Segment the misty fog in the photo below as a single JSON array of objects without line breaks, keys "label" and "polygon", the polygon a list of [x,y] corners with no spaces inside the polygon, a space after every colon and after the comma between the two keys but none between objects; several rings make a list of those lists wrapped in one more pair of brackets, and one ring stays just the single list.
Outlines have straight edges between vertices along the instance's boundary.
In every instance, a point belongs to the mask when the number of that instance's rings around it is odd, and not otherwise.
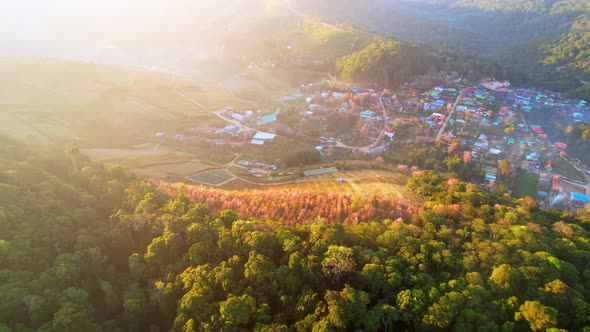
[{"label": "misty fog", "polygon": [[105,63],[109,63],[149,67],[162,67],[173,70],[179,67],[181,62],[214,57],[223,43],[224,38],[240,21],[264,14],[264,8],[270,1],[254,0],[231,0],[222,2],[211,0],[200,0],[196,1],[178,0],[119,1],[115,0],[93,1],[85,1],[5,0],[0,15],[0,54],[14,56],[45,56]]}]

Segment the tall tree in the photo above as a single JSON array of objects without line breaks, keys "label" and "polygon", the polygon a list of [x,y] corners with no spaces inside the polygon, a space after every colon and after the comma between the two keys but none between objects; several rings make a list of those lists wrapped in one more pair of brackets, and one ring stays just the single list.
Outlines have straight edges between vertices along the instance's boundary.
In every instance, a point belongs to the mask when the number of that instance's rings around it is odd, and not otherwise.
[{"label": "tall tree", "polygon": [[322,269],[325,275],[330,278],[338,284],[342,276],[354,272],[356,267],[356,263],[353,256],[352,248],[341,246],[335,246],[333,245],[328,247],[324,260],[322,262]]},{"label": "tall tree", "polygon": [[79,149],[77,145],[73,143],[70,143],[65,146],[64,151],[66,155],[70,160],[75,171],[75,172],[79,172],[79,170],[78,166],[76,162],[76,159],[79,155]]},{"label": "tall tree", "polygon": [[256,310],[256,302],[254,298],[246,293],[240,296],[230,295],[226,301],[220,303],[219,309],[221,316],[224,320],[224,324],[230,328],[246,327],[250,322]]},{"label": "tall tree", "polygon": [[525,301],[525,303],[519,307],[519,311],[515,315],[515,320],[524,320],[529,323],[530,328],[534,331],[545,331],[551,328],[555,328],[557,325],[557,310],[551,307],[545,306],[537,301]]}]

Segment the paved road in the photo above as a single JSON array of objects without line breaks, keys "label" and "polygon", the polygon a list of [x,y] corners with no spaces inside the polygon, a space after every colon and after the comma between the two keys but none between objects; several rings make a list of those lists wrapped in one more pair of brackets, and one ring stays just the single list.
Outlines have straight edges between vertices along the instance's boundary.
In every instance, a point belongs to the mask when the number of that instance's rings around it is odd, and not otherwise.
[{"label": "paved road", "polygon": [[450,112],[447,117],[445,122],[443,125],[440,129],[436,136],[435,141],[439,141],[440,138],[444,132],[445,129],[448,123],[455,111],[458,104],[462,97],[463,93],[464,90],[462,90],[458,96]]},{"label": "paved road", "polygon": [[383,127],[378,137],[375,141],[374,143],[367,147],[368,148],[370,149],[375,147],[381,143],[381,141],[385,135],[387,129],[388,123],[388,117],[387,110],[383,102],[382,93],[380,93],[379,98],[379,104],[382,111],[383,125]]}]

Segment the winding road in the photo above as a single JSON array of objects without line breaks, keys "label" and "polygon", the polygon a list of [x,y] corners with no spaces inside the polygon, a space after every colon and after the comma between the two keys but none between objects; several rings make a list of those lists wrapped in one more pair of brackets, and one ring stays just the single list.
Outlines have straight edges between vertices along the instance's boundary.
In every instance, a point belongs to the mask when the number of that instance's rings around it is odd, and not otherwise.
[{"label": "winding road", "polygon": [[452,117],[455,111],[457,106],[461,99],[463,94],[463,89],[458,96],[450,112],[445,121],[445,122],[438,132],[436,136],[435,141],[437,141],[437,143],[444,132],[449,121]]},{"label": "winding road", "polygon": [[175,90],[175,93],[189,101],[209,112],[225,121],[241,128],[244,130],[258,131],[257,129],[247,126],[236,120],[232,118],[229,118],[218,113],[212,110],[200,103],[196,100],[193,98],[188,96],[177,90]]},{"label": "winding road", "polygon": [[[379,104],[382,111],[383,123],[383,127],[381,131],[375,141],[369,145],[362,147],[358,147],[346,145],[338,140],[334,146],[352,150],[355,151],[360,151],[366,153],[370,153],[370,150],[378,146],[385,135],[387,127],[387,110],[383,102],[382,93],[380,93],[379,98]],[[244,130],[259,131],[259,130],[248,126],[243,124],[235,119],[229,118],[218,113],[210,109],[193,98],[175,89],[175,93],[198,106],[225,121],[241,128]]]},{"label": "winding road", "polygon": [[382,111],[383,127],[381,131],[378,136],[372,144],[362,147],[357,147],[346,145],[338,140],[334,146],[342,148],[350,149],[354,151],[360,151],[366,153],[370,153],[371,150],[380,144],[386,132],[388,123],[388,119],[387,110],[383,102],[382,93],[379,93],[379,104]]}]

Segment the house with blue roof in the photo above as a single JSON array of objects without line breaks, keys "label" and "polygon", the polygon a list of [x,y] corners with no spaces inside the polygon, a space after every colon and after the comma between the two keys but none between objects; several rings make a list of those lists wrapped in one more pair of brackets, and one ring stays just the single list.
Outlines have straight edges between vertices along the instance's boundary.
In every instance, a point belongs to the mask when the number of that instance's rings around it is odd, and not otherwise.
[{"label": "house with blue roof", "polygon": [[366,110],[361,112],[360,112],[359,116],[367,122],[368,122],[375,116],[375,112],[374,111]]},{"label": "house with blue roof", "polygon": [[231,125],[229,125],[217,131],[216,130],[216,134],[227,135],[234,137],[239,136],[243,131],[244,130],[240,127]]},{"label": "house with blue roof", "polygon": [[571,199],[573,204],[589,204],[590,202],[590,200],[587,195],[580,193],[575,192],[571,192]]},{"label": "house with blue roof", "polygon": [[476,91],[475,93],[475,97],[478,99],[485,99],[487,97],[487,93],[484,91]]},{"label": "house with blue roof", "polygon": [[274,113],[263,116],[262,116],[259,118],[258,125],[263,125],[272,123],[276,121],[277,121],[277,115]]}]

